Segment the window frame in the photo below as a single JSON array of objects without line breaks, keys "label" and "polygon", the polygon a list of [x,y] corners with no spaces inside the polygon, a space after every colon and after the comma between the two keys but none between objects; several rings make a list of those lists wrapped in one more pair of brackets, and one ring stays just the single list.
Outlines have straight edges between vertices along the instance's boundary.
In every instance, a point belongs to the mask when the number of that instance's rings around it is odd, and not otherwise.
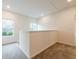
[{"label": "window frame", "polygon": [[[14,35],[14,28],[15,28],[14,21],[10,18],[2,18],[2,37],[13,37]],[[13,27],[12,25],[13,29],[12,32],[13,34],[11,35],[3,35],[3,20],[9,20],[13,21]]]}]

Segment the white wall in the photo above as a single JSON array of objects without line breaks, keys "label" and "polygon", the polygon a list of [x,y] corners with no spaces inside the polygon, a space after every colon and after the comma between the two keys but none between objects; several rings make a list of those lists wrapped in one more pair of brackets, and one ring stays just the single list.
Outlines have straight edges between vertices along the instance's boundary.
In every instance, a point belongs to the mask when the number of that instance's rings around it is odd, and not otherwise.
[{"label": "white wall", "polygon": [[67,10],[65,10],[57,15],[59,15],[59,22],[58,20],[59,23],[58,28],[60,33],[59,34],[59,40],[58,41],[63,43],[75,46],[76,40],[75,34],[76,32],[75,33],[76,25],[75,27],[76,23],[75,24],[76,20],[75,15],[76,15],[75,8],[71,8]]},{"label": "white wall", "polygon": [[76,16],[75,11],[75,7],[71,7],[73,8],[66,9],[59,12],[55,14],[52,14],[48,16],[43,17],[38,20],[38,24],[40,25],[39,30],[54,30],[54,29],[59,31],[59,39],[56,41],[61,42],[66,44],[75,45],[75,40],[76,42],[75,37],[75,20],[76,22],[75,18],[75,14]]},{"label": "white wall", "polygon": [[14,21],[14,36],[10,37],[4,37],[3,35],[3,39],[1,40],[3,40],[3,44],[5,44],[13,42],[19,42],[19,45],[23,52],[29,57],[29,41],[28,37],[29,37],[27,32],[30,31],[32,31],[35,30],[31,28],[31,23],[36,23],[36,19],[32,18],[27,16],[21,15],[20,14],[8,11],[5,11],[4,9],[3,14],[3,18],[9,18]]},{"label": "white wall", "polygon": [[57,34],[58,36],[58,32],[56,30],[48,31],[50,30],[46,31],[33,31],[29,33],[30,37],[29,40],[30,38],[30,56],[31,58],[35,56],[47,48],[56,43],[57,38],[58,40]]},{"label": "white wall", "polygon": [[[41,30],[55,30],[59,31],[59,36],[57,36],[58,39],[57,40],[55,39],[51,40],[52,44],[56,41],[61,42],[66,44],[75,45],[75,41],[74,43],[75,39],[75,33],[74,35],[75,31],[75,28],[74,30],[75,26],[75,7],[74,7],[72,8],[71,8],[64,10],[61,12],[54,14],[55,15],[52,14],[48,16],[40,18],[38,21],[38,25],[39,25],[38,29]],[[20,42],[19,40],[20,46],[20,47],[25,53],[29,58],[29,35],[28,31],[34,31],[32,30],[34,29],[30,28],[30,24],[33,23],[37,23],[37,20],[33,18],[28,17],[21,15],[11,12],[7,11],[3,11],[3,18],[7,18],[7,17],[12,19],[13,21],[14,19],[15,25],[15,33],[14,37],[9,38],[7,37],[3,37],[3,44],[8,43],[10,42],[8,41],[13,42],[17,42],[19,39],[19,35],[20,37]],[[42,46],[40,45],[42,48],[38,49],[37,51],[42,51],[40,50],[45,48],[48,46],[50,46],[50,44],[46,41],[47,42],[44,42],[49,44],[46,44]],[[39,38],[40,41],[38,43],[38,41],[34,39],[34,41],[32,39],[31,44],[32,42],[36,42],[38,44],[40,42],[41,43],[45,41],[46,40],[40,40]],[[33,56],[38,53],[39,52],[33,52],[31,53],[32,55]],[[54,37],[55,34],[56,33],[52,34]],[[34,37],[37,38],[35,36],[37,35],[36,33]],[[39,46],[36,46],[37,48],[38,47],[39,48]],[[32,47],[35,47],[35,44],[34,46]],[[34,55],[33,53],[34,53],[35,53]],[[47,35],[46,36],[47,38]]]},{"label": "white wall", "polygon": [[53,15],[54,16],[49,16],[43,17],[39,19],[38,18],[38,23],[39,27],[38,25],[38,30],[58,30],[57,25],[58,19],[57,21],[57,16]]},{"label": "white wall", "polygon": [[9,18],[14,21],[15,24],[13,25],[15,26],[14,31],[15,31],[14,34],[15,32],[14,36],[8,37],[4,37],[3,35],[2,39],[3,37],[3,44],[14,42],[17,42],[19,38],[18,33],[17,29],[18,30],[20,29],[17,27],[21,27],[17,25],[19,24],[18,23],[21,21],[18,22],[17,20],[19,20],[19,16],[17,14],[7,11],[3,11],[3,18]]},{"label": "white wall", "polygon": [[12,42],[17,42],[19,39],[19,32],[23,30],[24,30],[28,31],[29,29],[29,31],[33,29],[30,28],[30,24],[33,23],[37,22],[35,20],[35,19],[22,15],[12,12],[8,11],[6,11],[4,9],[3,14],[3,18],[9,18],[14,21],[14,28],[15,26],[14,31],[14,36],[12,37],[3,37],[3,44],[9,43]]}]

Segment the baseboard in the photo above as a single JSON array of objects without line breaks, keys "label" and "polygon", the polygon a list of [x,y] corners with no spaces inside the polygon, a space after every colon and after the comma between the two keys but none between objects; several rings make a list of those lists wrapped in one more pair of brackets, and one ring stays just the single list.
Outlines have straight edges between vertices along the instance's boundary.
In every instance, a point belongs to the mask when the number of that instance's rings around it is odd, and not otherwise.
[{"label": "baseboard", "polygon": [[21,46],[19,46],[19,47],[24,54],[28,59],[31,58],[29,56],[24,49],[23,50]]},{"label": "baseboard", "polygon": [[34,55],[33,55],[29,58],[31,59],[35,57],[46,50],[52,46],[54,46],[57,42],[54,43],[49,45],[47,48],[43,49]]},{"label": "baseboard", "polygon": [[76,48],[76,46],[74,45],[69,44],[61,42],[56,42],[57,44],[61,44],[72,47]]},{"label": "baseboard", "polygon": [[18,42],[12,42],[8,43],[2,44],[2,46],[10,44],[16,43]]},{"label": "baseboard", "polygon": [[71,45],[59,42],[57,42],[55,43],[42,51],[36,55],[32,57],[31,58],[31,59],[37,56],[45,51],[56,44],[61,44],[71,47],[76,48],[76,46]]}]

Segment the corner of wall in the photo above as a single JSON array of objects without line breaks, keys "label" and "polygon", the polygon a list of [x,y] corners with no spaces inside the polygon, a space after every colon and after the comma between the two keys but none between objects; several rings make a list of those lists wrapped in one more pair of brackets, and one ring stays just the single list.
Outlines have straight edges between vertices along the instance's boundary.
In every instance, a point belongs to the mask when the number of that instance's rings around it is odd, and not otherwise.
[{"label": "corner of wall", "polygon": [[19,47],[26,57],[30,58],[29,54],[27,54],[27,53],[20,45]]}]

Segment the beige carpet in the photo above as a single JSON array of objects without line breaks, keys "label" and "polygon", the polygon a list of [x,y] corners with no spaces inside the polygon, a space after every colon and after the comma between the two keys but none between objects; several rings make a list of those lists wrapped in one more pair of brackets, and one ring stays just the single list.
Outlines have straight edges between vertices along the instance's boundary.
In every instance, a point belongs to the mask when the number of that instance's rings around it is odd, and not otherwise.
[{"label": "beige carpet", "polygon": [[20,49],[18,46],[18,44],[14,43],[13,44],[3,45],[2,48],[2,59],[27,59],[27,58],[24,54]]},{"label": "beige carpet", "polygon": [[50,47],[38,55],[31,59],[76,59],[76,51],[75,47],[69,46],[64,44],[58,43],[56,43],[56,44]]}]

